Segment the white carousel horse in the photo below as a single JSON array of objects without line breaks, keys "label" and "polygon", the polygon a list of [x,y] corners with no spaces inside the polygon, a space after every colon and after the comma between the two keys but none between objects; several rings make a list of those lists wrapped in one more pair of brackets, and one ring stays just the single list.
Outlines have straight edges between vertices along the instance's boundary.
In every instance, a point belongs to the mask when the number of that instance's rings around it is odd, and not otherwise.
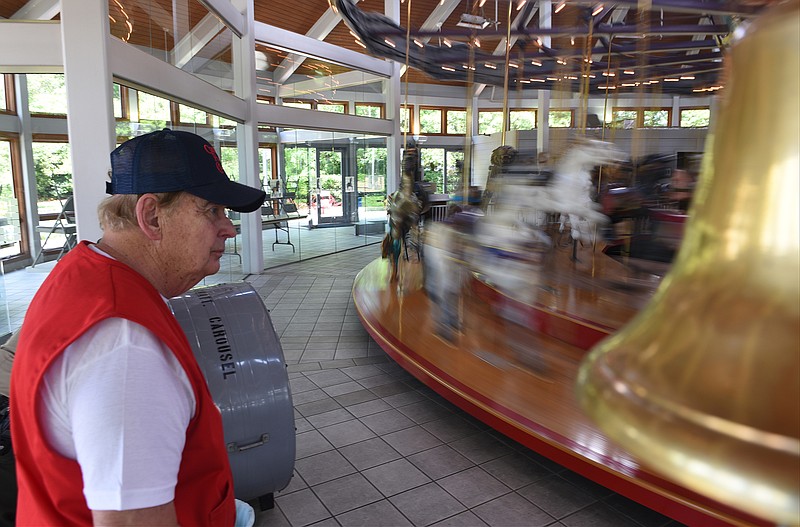
[{"label": "white carousel horse", "polygon": [[541,226],[542,218],[548,214],[560,214],[560,227],[562,232],[569,221],[572,239],[590,243],[593,239],[594,225],[607,222],[608,218],[599,211],[599,205],[592,201],[592,189],[591,170],[596,166],[624,160],[623,154],[611,143],[589,139],[581,139],[565,153],[556,166],[551,180],[546,185],[502,184],[495,212],[500,215],[499,222],[509,224],[521,218],[535,226]]}]

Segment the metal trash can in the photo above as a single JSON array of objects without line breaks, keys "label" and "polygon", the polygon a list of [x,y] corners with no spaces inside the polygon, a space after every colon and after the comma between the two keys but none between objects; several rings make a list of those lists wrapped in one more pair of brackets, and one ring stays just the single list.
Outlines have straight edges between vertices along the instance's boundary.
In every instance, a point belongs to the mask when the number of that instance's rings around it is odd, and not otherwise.
[{"label": "metal trash can", "polygon": [[286,487],[293,474],[296,447],[293,408],[285,362],[281,346],[268,312],[260,297],[250,284],[242,282],[195,288],[182,295],[168,300],[172,311],[186,334],[205,377],[214,401],[220,409],[234,482],[235,495],[238,499],[247,500],[267,496]]}]

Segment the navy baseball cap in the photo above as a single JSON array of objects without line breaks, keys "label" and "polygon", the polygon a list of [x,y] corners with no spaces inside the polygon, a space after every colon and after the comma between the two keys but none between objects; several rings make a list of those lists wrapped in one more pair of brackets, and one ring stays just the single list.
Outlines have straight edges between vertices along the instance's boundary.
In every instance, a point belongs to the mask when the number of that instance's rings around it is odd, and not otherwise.
[{"label": "navy baseball cap", "polygon": [[230,180],[222,167],[219,157],[211,144],[201,137],[192,133],[166,129],[136,137],[123,143],[111,153],[111,182],[107,183],[106,190],[107,194],[138,194],[183,191],[238,212],[252,212],[260,208],[267,196],[264,191]]}]

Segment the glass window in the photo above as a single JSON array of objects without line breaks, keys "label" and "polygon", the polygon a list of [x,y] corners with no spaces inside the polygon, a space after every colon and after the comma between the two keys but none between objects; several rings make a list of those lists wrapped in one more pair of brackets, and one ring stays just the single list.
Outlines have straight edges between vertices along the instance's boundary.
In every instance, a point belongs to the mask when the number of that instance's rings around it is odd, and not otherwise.
[{"label": "glass window", "polygon": [[144,92],[140,91],[137,94],[139,121],[154,125],[155,129],[166,127],[170,120],[170,101],[164,98]]},{"label": "glass window", "polygon": [[115,82],[113,85],[113,101],[112,99],[114,117],[119,119],[124,117],[123,111],[121,91],[121,86]]},{"label": "glass window", "polygon": [[310,102],[294,101],[284,101],[283,104],[285,106],[297,108],[308,109],[312,109],[312,103]]},{"label": "glass window", "polygon": [[362,116],[374,118],[382,118],[383,114],[383,105],[379,104],[373,104],[355,103],[355,115]]},{"label": "glass window", "polygon": [[462,175],[463,171],[464,151],[452,151],[448,150],[446,153],[446,163],[445,186],[444,193],[451,194],[456,193],[463,190]]},{"label": "glass window", "polygon": [[638,119],[638,110],[613,110],[613,123],[614,127],[618,128],[631,129],[636,128]]},{"label": "glass window", "polygon": [[502,131],[502,126],[503,116],[502,111],[479,111],[478,120],[478,134],[490,134],[500,132]]},{"label": "glass window", "polygon": [[412,123],[413,109],[412,105],[407,107],[400,107],[400,126],[401,132],[412,132]]},{"label": "glass window", "polygon": [[219,149],[219,154],[221,163],[226,173],[232,180],[239,180],[239,172],[238,149],[234,146],[221,146]]},{"label": "glass window", "polygon": [[435,187],[435,192],[440,194],[445,192],[445,182],[444,178],[445,170],[445,152],[444,148],[422,148],[420,151],[420,157],[422,166],[423,180],[434,183]]},{"label": "glass window", "polygon": [[5,78],[5,74],[0,74],[0,111],[8,110],[8,106],[6,97]]},{"label": "glass window", "polygon": [[[69,145],[65,142],[33,142],[32,149],[38,199],[38,213],[46,218],[53,217],[61,211],[64,201],[73,193],[72,176],[72,169]],[[66,241],[65,237],[59,234],[55,234],[47,240],[47,244],[43,249],[60,249]],[[46,239],[46,234],[41,234],[41,242]]]},{"label": "glass window", "polygon": [[643,115],[643,127],[670,127],[670,110],[666,109],[660,109],[658,110],[644,110]]},{"label": "glass window", "polygon": [[[21,225],[19,207],[16,197],[12,164],[12,142],[5,140],[0,140],[0,259],[21,254]],[[0,75],[0,80],[4,76]]]},{"label": "glass window", "polygon": [[549,127],[556,128],[563,127],[565,128],[572,127],[573,112],[570,110],[557,110],[549,112]]},{"label": "glass window", "polygon": [[442,134],[442,109],[425,108],[421,108],[419,116],[420,120],[420,133],[425,134]]},{"label": "glass window", "polygon": [[695,109],[682,109],[680,115],[680,127],[708,127],[710,120],[710,109],[706,108],[699,108]]},{"label": "glass window", "polygon": [[336,103],[326,104],[321,103],[317,105],[317,110],[335,113],[339,113],[343,114],[346,113],[346,105],[341,103]]},{"label": "glass window", "polygon": [[187,123],[205,125],[208,123],[208,116],[207,112],[188,106],[179,103],[179,121],[182,123]]},{"label": "glass window", "polygon": [[448,134],[466,134],[466,110],[446,110],[446,129]]},{"label": "glass window", "polygon": [[536,110],[510,110],[510,130],[532,130],[536,128]]},{"label": "glass window", "polygon": [[67,100],[65,83],[63,74],[27,74],[28,96],[29,109],[31,113],[66,115]]}]

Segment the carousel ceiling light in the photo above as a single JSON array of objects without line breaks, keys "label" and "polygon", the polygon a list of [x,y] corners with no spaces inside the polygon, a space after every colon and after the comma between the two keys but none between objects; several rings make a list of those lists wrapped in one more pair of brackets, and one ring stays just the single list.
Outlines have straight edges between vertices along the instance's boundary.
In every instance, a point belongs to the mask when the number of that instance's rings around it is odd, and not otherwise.
[{"label": "carousel ceiling light", "polygon": [[632,70],[624,70],[623,73],[629,75],[633,75],[636,73]]},{"label": "carousel ceiling light", "polygon": [[393,48],[396,48],[396,46],[394,42],[387,38],[385,38],[384,41],[386,44]]},{"label": "carousel ceiling light", "polygon": [[616,74],[613,72],[602,72],[602,75],[608,77],[614,77]]},{"label": "carousel ceiling light", "polygon": [[564,8],[566,4],[566,0],[560,0],[558,4],[556,6],[554,10],[554,13],[558,13]]},{"label": "carousel ceiling light", "polygon": [[604,5],[602,4],[598,4],[592,12],[592,16],[596,16],[604,10]]},{"label": "carousel ceiling light", "polygon": [[445,66],[440,67],[444,70],[454,72],[455,70],[456,69],[446,66]]},{"label": "carousel ceiling light", "polygon": [[682,76],[681,75],[680,80],[694,80],[695,78],[695,76]]},{"label": "carousel ceiling light", "polygon": [[483,7],[487,0],[480,0],[478,7],[480,8]]},{"label": "carousel ceiling light", "polygon": [[666,78],[665,77],[664,82],[679,82],[680,79],[676,78]]},{"label": "carousel ceiling light", "polygon": [[359,39],[355,39],[356,44],[357,44],[362,47],[366,49],[366,45]]},{"label": "carousel ceiling light", "polygon": [[449,39],[445,38],[444,37],[443,42],[447,47],[452,48],[452,44]]},{"label": "carousel ceiling light", "polygon": [[541,67],[542,66],[542,62],[537,60],[531,60],[531,64],[535,66]]},{"label": "carousel ceiling light", "polygon": [[526,4],[527,0],[519,0],[517,4],[516,9],[518,11]]},{"label": "carousel ceiling light", "polygon": [[424,44],[422,42],[415,38],[416,39],[413,39],[414,44],[421,48],[425,47],[424,46]]},{"label": "carousel ceiling light", "polygon": [[495,65],[491,63],[485,63],[485,67],[491,69],[497,69],[496,65]]},{"label": "carousel ceiling light", "polygon": [[461,16],[459,21],[456,25],[460,27],[464,27],[474,29],[483,29],[487,27],[490,23],[487,19],[481,16],[477,15],[471,15],[467,13],[463,13]]},{"label": "carousel ceiling light", "polygon": [[481,45],[479,38],[477,38],[477,37],[473,39],[473,44],[480,49]]}]

